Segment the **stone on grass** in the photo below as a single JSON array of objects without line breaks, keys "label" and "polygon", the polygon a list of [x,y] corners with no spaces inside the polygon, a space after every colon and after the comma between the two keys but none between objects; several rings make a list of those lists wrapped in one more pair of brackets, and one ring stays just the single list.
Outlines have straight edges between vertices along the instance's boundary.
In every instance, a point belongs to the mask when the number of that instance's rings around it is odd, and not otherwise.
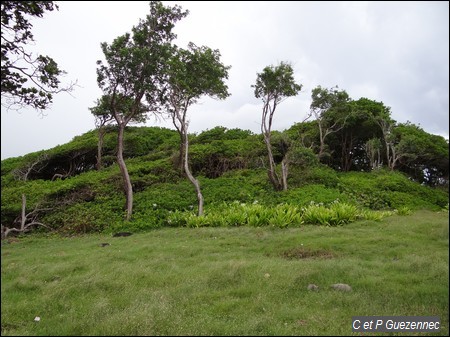
[{"label": "stone on grass", "polygon": [[309,284],[307,288],[308,290],[313,291],[318,291],[319,289],[319,287],[317,285],[313,284]]},{"label": "stone on grass", "polygon": [[352,289],[350,285],[341,283],[337,283],[339,284],[335,284],[331,285],[332,288],[336,290],[343,291],[352,291]]}]

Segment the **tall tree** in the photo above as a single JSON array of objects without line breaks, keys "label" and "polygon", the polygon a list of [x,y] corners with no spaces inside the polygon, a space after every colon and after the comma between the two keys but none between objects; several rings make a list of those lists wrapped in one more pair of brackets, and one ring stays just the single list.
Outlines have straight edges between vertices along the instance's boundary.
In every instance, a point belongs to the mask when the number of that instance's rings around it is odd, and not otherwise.
[{"label": "tall tree", "polygon": [[351,101],[348,103],[351,112],[346,119],[344,127],[329,137],[327,144],[332,152],[333,168],[346,172],[352,170],[371,170],[371,165],[366,150],[366,144],[370,139],[382,137],[379,126],[374,120],[374,116],[380,116],[380,114],[389,113],[389,108],[385,107],[382,102],[378,102],[365,98],[361,98],[356,101]]},{"label": "tall tree", "polygon": [[255,98],[261,98],[263,102],[263,107],[261,129],[268,152],[269,166],[268,175],[270,181],[276,190],[286,190],[288,185],[283,182],[287,182],[287,167],[282,162],[282,177],[280,178],[276,171],[276,165],[272,151],[271,140],[271,130],[273,121],[273,117],[277,107],[287,97],[296,96],[301,89],[303,85],[295,83],[292,65],[285,62],[281,62],[276,66],[271,65],[264,68],[262,72],[257,74],[256,84],[251,86],[255,88],[254,92]]},{"label": "tall tree", "polygon": [[397,152],[401,149],[396,145],[396,136],[393,131],[397,122],[391,118],[391,112],[389,107],[385,107],[382,102],[376,102],[361,98],[358,102],[363,102],[363,106],[370,107],[365,109],[368,114],[378,125],[382,133],[383,143],[384,141],[387,163],[388,167],[393,171],[403,151]]},{"label": "tall tree", "polygon": [[230,67],[222,64],[220,60],[220,54],[218,50],[213,50],[205,46],[199,47],[190,42],[187,50],[175,48],[174,53],[170,60],[167,75],[167,82],[164,93],[165,103],[167,110],[171,116],[173,123],[180,135],[181,141],[181,146],[180,150],[182,157],[182,164],[187,177],[194,186],[197,194],[198,204],[198,214],[200,217],[203,213],[203,205],[204,201],[199,182],[192,174],[189,167],[189,146],[188,131],[189,121],[187,118],[187,111],[189,107],[197,102],[199,98],[205,95],[213,98],[224,99],[229,96],[227,85],[223,81],[228,78],[228,70]]},{"label": "tall tree", "polygon": [[346,120],[351,112],[349,104],[350,100],[349,96],[345,90],[341,90],[339,91],[337,86],[329,89],[318,86],[312,90],[312,102],[310,106],[310,113],[308,117],[314,116],[317,121],[319,129],[319,138],[320,142],[318,156],[319,160],[324,161],[325,158],[331,157],[325,141],[330,134],[335,133],[344,128]]},{"label": "tall tree", "polygon": [[60,78],[65,73],[51,57],[40,55],[35,56],[30,52],[26,50],[26,45],[35,40],[31,30],[33,26],[29,20],[32,17],[42,18],[45,11],[52,11],[59,8],[53,1],[1,1],[1,87],[2,105],[8,108],[30,106],[39,110],[45,109],[53,102],[53,95],[62,91],[70,92],[75,87],[73,83],[66,87],[61,87]]},{"label": "tall tree", "polygon": [[175,23],[187,15],[187,11],[183,12],[179,6],[165,7],[160,1],[151,1],[150,6],[150,13],[145,20],[140,20],[139,24],[132,29],[132,35],[127,33],[115,39],[110,45],[105,42],[101,46],[106,61],[97,61],[97,81],[105,96],[109,98],[108,105],[118,126],[118,144],[117,159],[123,179],[126,198],[126,219],[129,220],[132,214],[133,202],[133,192],[131,182],[123,156],[123,138],[126,125],[131,121],[150,112],[156,114],[160,112],[160,99],[165,72],[167,68],[167,61],[170,57],[172,50],[171,42],[176,36],[172,31]]}]

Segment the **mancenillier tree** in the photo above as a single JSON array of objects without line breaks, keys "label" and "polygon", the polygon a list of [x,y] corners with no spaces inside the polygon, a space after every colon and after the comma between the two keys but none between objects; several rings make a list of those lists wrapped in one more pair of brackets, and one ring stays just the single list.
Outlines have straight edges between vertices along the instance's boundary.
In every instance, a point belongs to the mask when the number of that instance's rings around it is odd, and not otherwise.
[{"label": "mancenillier tree", "polygon": [[255,88],[254,92],[255,97],[263,99],[263,107],[261,129],[268,152],[269,166],[268,174],[270,181],[276,190],[287,190],[287,170],[286,163],[282,161],[282,176],[281,180],[276,171],[276,166],[273,155],[271,145],[271,130],[273,121],[273,117],[278,104],[282,102],[285,98],[297,95],[303,85],[295,83],[294,76],[294,72],[292,66],[288,63],[282,62],[276,66],[271,65],[264,68],[262,73],[257,74],[256,84],[251,86]]},{"label": "mancenillier tree", "polygon": [[187,111],[189,107],[197,102],[200,97],[207,96],[220,99],[224,99],[229,96],[227,85],[223,81],[228,78],[228,70],[230,67],[222,64],[220,60],[220,52],[204,46],[198,48],[194,43],[189,43],[188,49],[175,48],[173,55],[169,62],[167,77],[167,83],[165,89],[165,105],[181,138],[181,145],[182,164],[187,177],[194,186],[196,190],[198,202],[198,215],[203,215],[203,203],[204,201],[199,182],[192,174],[189,167],[189,148],[188,131],[189,121],[187,118]]},{"label": "mancenillier tree", "polygon": [[149,113],[156,114],[160,113],[160,103],[161,91],[164,81],[164,75],[167,69],[167,61],[170,57],[173,49],[171,43],[176,36],[172,30],[176,22],[186,16],[188,12],[183,12],[179,6],[167,7],[158,1],[151,1],[150,6],[150,13],[145,20],[140,20],[139,24],[132,29],[132,34],[128,33],[118,37],[110,44],[102,43],[101,47],[105,57],[105,62],[98,60],[97,77],[98,85],[102,89],[104,96],[109,98],[109,108],[118,126],[118,144],[117,159],[123,179],[126,198],[126,220],[131,219],[133,204],[133,192],[130,177],[123,156],[123,140],[125,127],[132,120]]}]

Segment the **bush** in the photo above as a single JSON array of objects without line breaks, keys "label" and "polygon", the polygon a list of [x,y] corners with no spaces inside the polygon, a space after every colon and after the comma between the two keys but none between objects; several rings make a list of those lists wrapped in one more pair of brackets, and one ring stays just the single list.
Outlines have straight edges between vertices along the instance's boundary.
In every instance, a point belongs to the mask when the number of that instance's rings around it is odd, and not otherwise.
[{"label": "bush", "polygon": [[332,169],[324,165],[312,166],[304,167],[300,167],[296,165],[290,165],[289,170],[288,184],[290,188],[295,187],[299,187],[306,186],[312,184],[318,184],[323,185],[327,187],[334,188],[338,186],[339,180],[338,174]]},{"label": "bush", "polygon": [[397,209],[401,207],[407,207],[411,209],[419,209],[423,208],[428,209],[437,210],[445,205],[448,201],[448,192],[418,184],[410,180],[401,173],[384,170],[377,170],[369,173],[357,172],[351,172],[339,175],[340,181],[338,186],[340,191],[351,199],[355,200],[364,207],[381,210],[384,209]]},{"label": "bush", "polygon": [[346,202],[352,202],[352,200],[335,188],[327,188],[326,186],[318,184],[313,184],[291,189],[287,191],[282,192],[280,198],[281,202],[302,206],[308,205],[312,202],[317,203],[329,204],[336,200],[340,200]]}]

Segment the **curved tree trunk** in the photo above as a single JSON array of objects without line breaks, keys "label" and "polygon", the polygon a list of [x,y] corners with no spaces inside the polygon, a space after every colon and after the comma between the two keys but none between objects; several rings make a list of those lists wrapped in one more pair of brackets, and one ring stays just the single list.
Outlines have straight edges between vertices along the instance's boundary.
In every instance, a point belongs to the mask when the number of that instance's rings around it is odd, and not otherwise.
[{"label": "curved tree trunk", "polygon": [[118,144],[117,159],[118,163],[122,176],[124,185],[124,189],[126,197],[126,207],[127,211],[126,216],[126,220],[130,220],[132,215],[133,203],[133,192],[130,178],[123,156],[123,149],[124,133],[125,125],[122,123],[118,123]]},{"label": "curved tree trunk", "polygon": [[276,166],[274,160],[271,146],[270,137],[265,134],[264,133],[264,138],[266,145],[268,153],[269,165],[268,176],[270,181],[276,190],[280,190],[282,189],[282,185],[278,176],[275,170]]},{"label": "curved tree trunk", "polygon": [[282,184],[276,172],[276,167],[275,162],[273,156],[271,144],[271,128],[272,124],[273,116],[276,106],[276,102],[273,103],[273,107],[270,106],[269,100],[267,100],[264,105],[263,110],[262,118],[261,129],[267,149],[268,153],[269,165],[268,176],[270,181],[274,187],[274,189],[278,191],[282,189]]},{"label": "curved tree trunk", "polygon": [[198,202],[198,216],[202,216],[203,214],[204,200],[201,190],[199,181],[194,177],[190,171],[189,167],[188,152],[188,136],[186,128],[183,128],[183,136],[182,134],[184,153],[184,161],[183,159],[184,169],[186,174],[188,178],[194,186],[196,190]]}]

